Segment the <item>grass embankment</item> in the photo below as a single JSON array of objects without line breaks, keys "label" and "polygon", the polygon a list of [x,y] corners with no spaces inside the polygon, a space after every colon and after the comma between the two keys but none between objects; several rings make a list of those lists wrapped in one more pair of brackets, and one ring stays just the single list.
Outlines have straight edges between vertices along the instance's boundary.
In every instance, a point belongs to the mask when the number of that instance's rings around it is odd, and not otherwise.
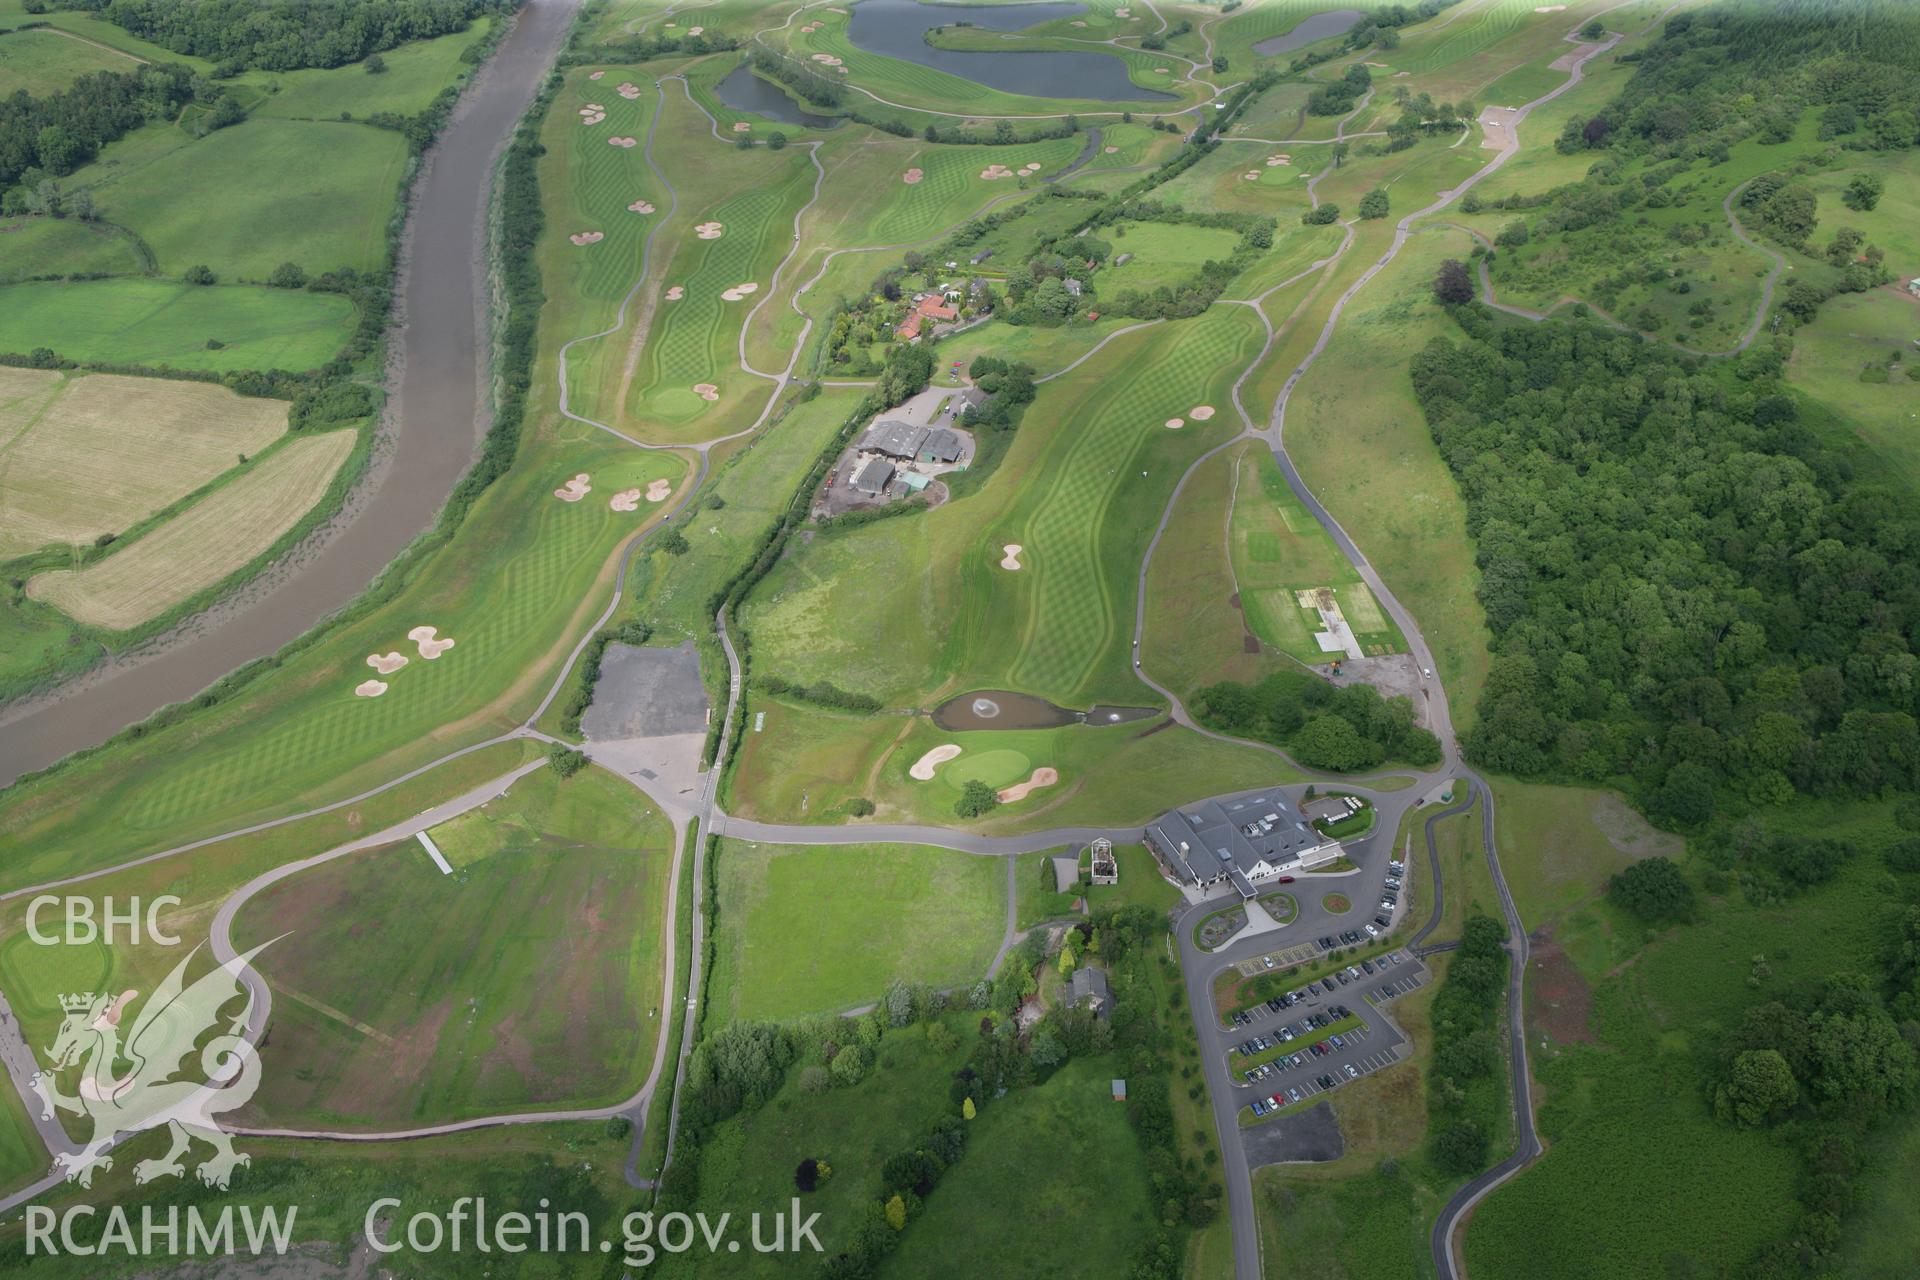
[{"label": "grass embankment", "polygon": [[415,841],[351,855],[277,883],[245,905],[235,923],[235,943],[243,948],[280,937],[259,961],[277,994],[273,1032],[274,1055],[298,1069],[268,1073],[252,1106],[259,1121],[289,1125],[333,1121],[350,1128],[433,1122],[523,1108],[602,1105],[630,1095],[650,1069],[661,1015],[667,888],[673,856],[670,825],[640,792],[610,773],[592,768],[564,781],[545,768],[518,782],[508,794],[431,832],[454,872],[442,874]]}]

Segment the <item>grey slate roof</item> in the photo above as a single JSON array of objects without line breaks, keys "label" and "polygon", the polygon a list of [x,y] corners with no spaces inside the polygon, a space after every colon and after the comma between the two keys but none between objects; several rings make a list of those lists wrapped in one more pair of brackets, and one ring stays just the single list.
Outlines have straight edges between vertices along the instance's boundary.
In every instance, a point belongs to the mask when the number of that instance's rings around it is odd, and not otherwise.
[{"label": "grey slate roof", "polygon": [[861,441],[860,449],[886,454],[899,459],[912,459],[929,433],[927,428],[896,419],[878,421]]},{"label": "grey slate roof", "polygon": [[1175,869],[1199,884],[1227,875],[1244,894],[1250,894],[1252,885],[1244,882],[1264,860],[1270,867],[1288,862],[1326,842],[1282,792],[1276,789],[1225,800],[1210,799],[1169,812],[1147,826],[1146,836]]},{"label": "grey slate roof", "polygon": [[1096,1001],[1096,1007],[1103,1012],[1111,1006],[1111,995],[1105,971],[1092,967],[1083,967],[1074,971],[1070,979],[1071,1004],[1077,1006],[1089,999]]},{"label": "grey slate roof", "polygon": [[894,465],[882,458],[871,457],[861,461],[849,479],[849,486],[856,491],[874,496],[883,494],[895,473]]},{"label": "grey slate roof", "polygon": [[963,441],[957,433],[944,427],[936,427],[928,430],[917,448],[915,456],[924,461],[939,463],[949,463],[957,461],[963,452]]}]

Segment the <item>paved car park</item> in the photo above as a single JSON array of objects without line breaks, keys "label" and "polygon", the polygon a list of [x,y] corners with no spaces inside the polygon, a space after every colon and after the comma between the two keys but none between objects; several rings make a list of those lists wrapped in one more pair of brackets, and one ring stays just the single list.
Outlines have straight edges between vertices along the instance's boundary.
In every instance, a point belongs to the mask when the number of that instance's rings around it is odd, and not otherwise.
[{"label": "paved car park", "polygon": [[[1260,1053],[1279,1047],[1286,1051],[1264,1064],[1230,1073],[1244,1108],[1251,1107],[1256,1116],[1295,1107],[1371,1073],[1391,1067],[1410,1052],[1410,1041],[1383,1009],[1385,1005],[1425,984],[1432,976],[1424,962],[1403,949],[1372,960],[1372,975],[1356,964],[1340,971],[1348,980],[1343,988],[1335,976],[1333,992],[1327,991],[1323,980],[1287,993],[1259,1007],[1249,1024],[1219,1031],[1215,1048],[1232,1062],[1234,1053],[1256,1044]],[[1326,1030],[1357,1017],[1361,1025],[1334,1032]]]}]

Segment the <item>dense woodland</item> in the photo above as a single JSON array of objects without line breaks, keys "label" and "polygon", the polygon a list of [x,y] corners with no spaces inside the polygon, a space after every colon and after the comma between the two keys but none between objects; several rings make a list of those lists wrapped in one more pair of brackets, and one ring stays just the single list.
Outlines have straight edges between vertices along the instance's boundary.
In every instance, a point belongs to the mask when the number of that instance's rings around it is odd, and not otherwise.
[{"label": "dense woodland", "polygon": [[514,11],[520,0],[279,0],[271,5],[252,0],[64,0],[55,7],[93,12],[139,37],[178,53],[214,61],[226,75],[249,69],[286,70],[308,67],[337,67],[410,42],[461,31],[478,15]]},{"label": "dense woodland", "polygon": [[1225,681],[1202,688],[1192,701],[1195,714],[1210,728],[1283,746],[1301,763],[1312,768],[1342,772],[1368,771],[1390,760],[1418,766],[1438,764],[1442,751],[1436,735],[1416,724],[1413,706],[1407,697],[1385,698],[1369,684],[1353,684],[1336,689],[1319,677],[1284,668],[1249,686]]},{"label": "dense woodland", "polygon": [[1786,803],[1797,793],[1862,797],[1920,785],[1920,660],[1912,651],[1920,616],[1920,529],[1910,494],[1854,471],[1849,455],[1802,419],[1799,403],[1779,388],[1780,355],[1757,350],[1718,366],[1692,362],[1671,350],[1586,323],[1496,326],[1478,309],[1462,309],[1463,340],[1436,339],[1412,361],[1414,387],[1441,451],[1464,491],[1482,575],[1480,590],[1496,655],[1466,747],[1472,759],[1500,772],[1625,784],[1666,825],[1698,829],[1717,815]]},{"label": "dense woodland", "polygon": [[101,147],[151,120],[173,118],[184,104],[216,92],[182,66],[142,67],[130,72],[95,72],[77,77],[70,89],[36,98],[21,89],[0,99],[0,191],[20,187],[23,200],[45,182],[63,177],[94,159]]}]

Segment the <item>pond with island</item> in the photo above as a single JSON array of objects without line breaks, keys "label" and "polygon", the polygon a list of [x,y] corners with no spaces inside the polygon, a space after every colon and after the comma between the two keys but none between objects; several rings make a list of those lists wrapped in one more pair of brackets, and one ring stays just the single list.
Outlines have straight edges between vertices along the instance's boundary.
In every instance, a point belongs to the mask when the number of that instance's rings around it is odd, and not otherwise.
[{"label": "pond with island", "polygon": [[986,690],[962,694],[943,703],[932,712],[932,719],[937,726],[948,731],[1035,729],[1060,727],[1077,723],[1096,726],[1113,725],[1152,719],[1163,713],[1154,708],[1097,705],[1084,712],[1067,709],[1032,695],[1002,690]]}]

